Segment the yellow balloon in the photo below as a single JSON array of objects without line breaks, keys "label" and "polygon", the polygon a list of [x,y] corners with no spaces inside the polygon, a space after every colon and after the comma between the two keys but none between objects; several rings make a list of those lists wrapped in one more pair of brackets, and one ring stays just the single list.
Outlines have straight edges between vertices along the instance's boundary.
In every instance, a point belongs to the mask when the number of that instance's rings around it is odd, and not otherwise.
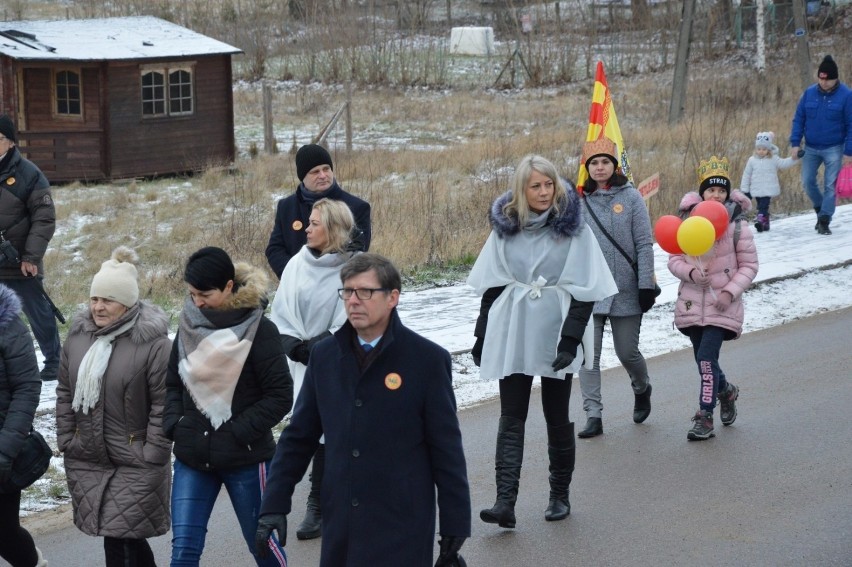
[{"label": "yellow balloon", "polygon": [[698,216],[688,218],[682,222],[677,232],[677,240],[678,244],[685,254],[693,256],[701,256],[708,252],[712,247],[715,240],[715,230],[712,223],[707,218]]}]

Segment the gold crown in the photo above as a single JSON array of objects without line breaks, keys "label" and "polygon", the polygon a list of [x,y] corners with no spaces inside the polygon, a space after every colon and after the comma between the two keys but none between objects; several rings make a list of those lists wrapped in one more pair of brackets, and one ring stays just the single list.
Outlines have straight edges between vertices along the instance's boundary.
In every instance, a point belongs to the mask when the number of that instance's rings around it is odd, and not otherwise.
[{"label": "gold crown", "polygon": [[617,148],[615,142],[602,135],[597,140],[585,143],[583,147],[582,162],[585,165],[592,156],[603,154],[611,156],[618,161]]},{"label": "gold crown", "polygon": [[699,180],[699,184],[712,177],[725,177],[726,179],[730,179],[729,173],[730,165],[728,159],[725,157],[719,158],[714,155],[708,160],[701,160],[697,169]]}]

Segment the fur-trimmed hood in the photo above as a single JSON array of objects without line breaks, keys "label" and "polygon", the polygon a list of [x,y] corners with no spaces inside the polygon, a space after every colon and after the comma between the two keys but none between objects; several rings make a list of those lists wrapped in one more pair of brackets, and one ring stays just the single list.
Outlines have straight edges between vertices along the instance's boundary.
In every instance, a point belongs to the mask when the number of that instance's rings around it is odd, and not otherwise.
[{"label": "fur-trimmed hood", "polygon": [[[148,343],[168,334],[169,317],[160,307],[147,300],[140,300],[138,314],[136,322],[130,331],[130,338],[133,343],[139,345]],[[87,306],[77,312],[72,320],[69,330],[69,336],[77,334],[91,334],[96,332],[100,329],[95,323],[91,311]]]},{"label": "fur-trimmed hood", "polygon": [[4,329],[14,320],[19,317],[22,309],[20,300],[14,291],[4,285],[0,284],[0,330]]},{"label": "fur-trimmed hood", "polygon": [[[752,206],[751,201],[746,195],[739,190],[735,189],[730,192],[729,198],[724,204],[729,214],[729,219],[733,221],[744,217],[745,213],[750,210]],[[694,207],[704,201],[698,192],[692,191],[684,195],[679,206],[679,212],[682,218],[688,216]]]},{"label": "fur-trimmed hood", "polygon": [[[582,211],[578,194],[569,185],[564,203],[564,208],[558,215],[552,211],[547,222],[554,240],[574,236],[579,233],[583,225]],[[489,211],[489,220],[495,233],[501,238],[517,235],[522,228],[517,218],[507,216],[503,211],[504,206],[512,199],[512,191],[507,191],[493,202]]]},{"label": "fur-trimmed hood", "polygon": [[217,309],[222,311],[247,308],[265,308],[268,303],[268,295],[270,283],[270,279],[264,270],[251,265],[245,262],[236,262],[235,267],[235,281],[238,289]]}]

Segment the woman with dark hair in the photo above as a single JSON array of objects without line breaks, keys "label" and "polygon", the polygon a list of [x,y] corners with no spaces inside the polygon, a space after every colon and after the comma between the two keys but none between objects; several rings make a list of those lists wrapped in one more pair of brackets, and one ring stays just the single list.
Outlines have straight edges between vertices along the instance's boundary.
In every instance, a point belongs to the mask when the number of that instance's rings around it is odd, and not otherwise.
[{"label": "woman with dark hair", "polygon": [[[314,203],[306,230],[307,243],[287,264],[282,274],[280,284],[272,304],[270,318],[278,327],[289,361],[290,370],[294,381],[294,397],[298,395],[313,346],[339,328],[346,320],[344,305],[337,292],[340,282],[340,269],[355,254],[346,250],[352,247],[351,234],[355,225],[353,214],[343,201],[321,199]],[[313,460],[310,476],[311,486],[304,519],[296,531],[297,538],[302,540],[320,537],[322,529],[322,517],[320,505],[320,494],[325,458],[325,444],[321,440]]]},{"label": "woman with dark hair", "polygon": [[24,441],[31,431],[41,391],[41,381],[32,336],[20,317],[22,309],[20,300],[14,292],[4,285],[0,285],[0,432],[0,535],[0,556],[13,567],[46,567],[48,563],[36,547],[29,532],[20,525],[20,512],[21,490],[4,487],[11,474],[13,461],[22,449]]},{"label": "woman with dark hair", "polygon": [[593,311],[594,331],[593,368],[580,370],[579,379],[587,421],[585,428],[577,434],[582,439],[603,434],[600,361],[604,329],[608,319],[611,327],[615,354],[630,378],[634,396],[633,422],[643,423],[650,414],[652,389],[645,359],[639,349],[639,343],[642,315],[653,307],[655,299],[653,240],[650,219],[643,198],[618,168],[617,149],[616,144],[605,137],[584,144],[582,160],[590,177],[584,187],[583,197],[587,223],[595,235],[619,290],[617,294],[595,303]]},{"label": "woman with dark hair", "polygon": [[544,518],[549,521],[562,520],[570,513],[569,490],[575,463],[574,424],[568,419],[572,375],[593,350],[589,324],[593,303],[618,291],[592,232],[583,221],[580,200],[575,189],[567,190],[554,165],[541,156],[529,155],[521,160],[512,176],[511,190],[497,198],[489,212],[492,231],[467,280],[483,298],[472,355],[483,379],[500,379],[500,410],[495,459],[497,498],[493,507],[480,511],[481,520],[508,528],[515,528],[515,507],[523,458],[525,428],[533,376],[541,376],[542,401],[547,430],[550,471],[550,495]]},{"label": "woman with dark hair", "polygon": [[84,534],[102,537],[107,567],[154,567],[155,560],[147,538],[165,534],[170,527],[169,498],[171,481],[170,466],[171,444],[162,431],[163,408],[165,403],[165,378],[171,344],[168,334],[168,317],[158,306],[139,298],[136,264],[139,258],[132,249],[122,246],[117,248],[92,279],[88,307],[74,315],[62,352],[56,403],[57,443],[64,456],[65,471],[73,504],[74,523]]},{"label": "woman with dark hair", "polygon": [[254,536],[269,463],[276,450],[272,430],[292,408],[292,382],[277,329],[263,314],[269,280],[263,271],[244,263],[235,264],[222,248],[205,247],[192,254],[187,263],[184,276],[189,292],[182,311],[167,373],[167,398],[164,425],[165,433],[174,440],[174,473],[171,503],[173,539],[171,566],[198,566],[204,546],[208,520],[223,484],[227,490],[243,536],[256,564],[263,567],[286,565],[286,555],[276,539],[269,540],[270,552],[264,560],[254,554]]}]

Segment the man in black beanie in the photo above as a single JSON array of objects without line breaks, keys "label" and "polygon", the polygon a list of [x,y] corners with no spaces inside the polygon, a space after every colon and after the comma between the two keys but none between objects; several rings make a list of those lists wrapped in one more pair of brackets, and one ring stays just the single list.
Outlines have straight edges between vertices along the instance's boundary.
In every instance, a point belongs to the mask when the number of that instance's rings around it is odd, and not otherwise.
[{"label": "man in black beanie", "polygon": [[352,249],[366,251],[370,248],[371,232],[370,205],[365,201],[343,190],[335,180],[332,158],[325,148],[317,144],[310,144],[300,147],[295,156],[297,175],[300,182],[294,193],[278,201],[274,227],[265,252],[270,266],[279,279],[287,263],[307,242],[306,232],[313,203],[323,198],[345,201],[353,214],[356,224],[352,237]]},{"label": "man in black beanie", "polygon": [[36,165],[22,156],[16,147],[17,135],[15,126],[9,115],[3,114],[0,118],[0,214],[0,281],[15,292],[20,297],[22,305],[44,359],[41,377],[44,381],[56,380],[60,359],[60,337],[52,308],[45,295],[42,283],[44,276],[43,258],[55,229],[55,209],[48,181]]},{"label": "man in black beanie", "polygon": [[[835,185],[841,167],[852,162],[852,90],[839,81],[838,66],[830,55],[826,55],[818,67],[818,82],[806,89],[800,99],[793,119],[790,138],[791,156],[795,157],[799,152],[803,136],[807,143],[801,156],[801,176],[804,189],[811,201],[817,216],[815,228],[820,235],[831,235],[830,225],[835,209]],[[818,168],[824,164],[823,189],[818,186],[817,179]]]}]

